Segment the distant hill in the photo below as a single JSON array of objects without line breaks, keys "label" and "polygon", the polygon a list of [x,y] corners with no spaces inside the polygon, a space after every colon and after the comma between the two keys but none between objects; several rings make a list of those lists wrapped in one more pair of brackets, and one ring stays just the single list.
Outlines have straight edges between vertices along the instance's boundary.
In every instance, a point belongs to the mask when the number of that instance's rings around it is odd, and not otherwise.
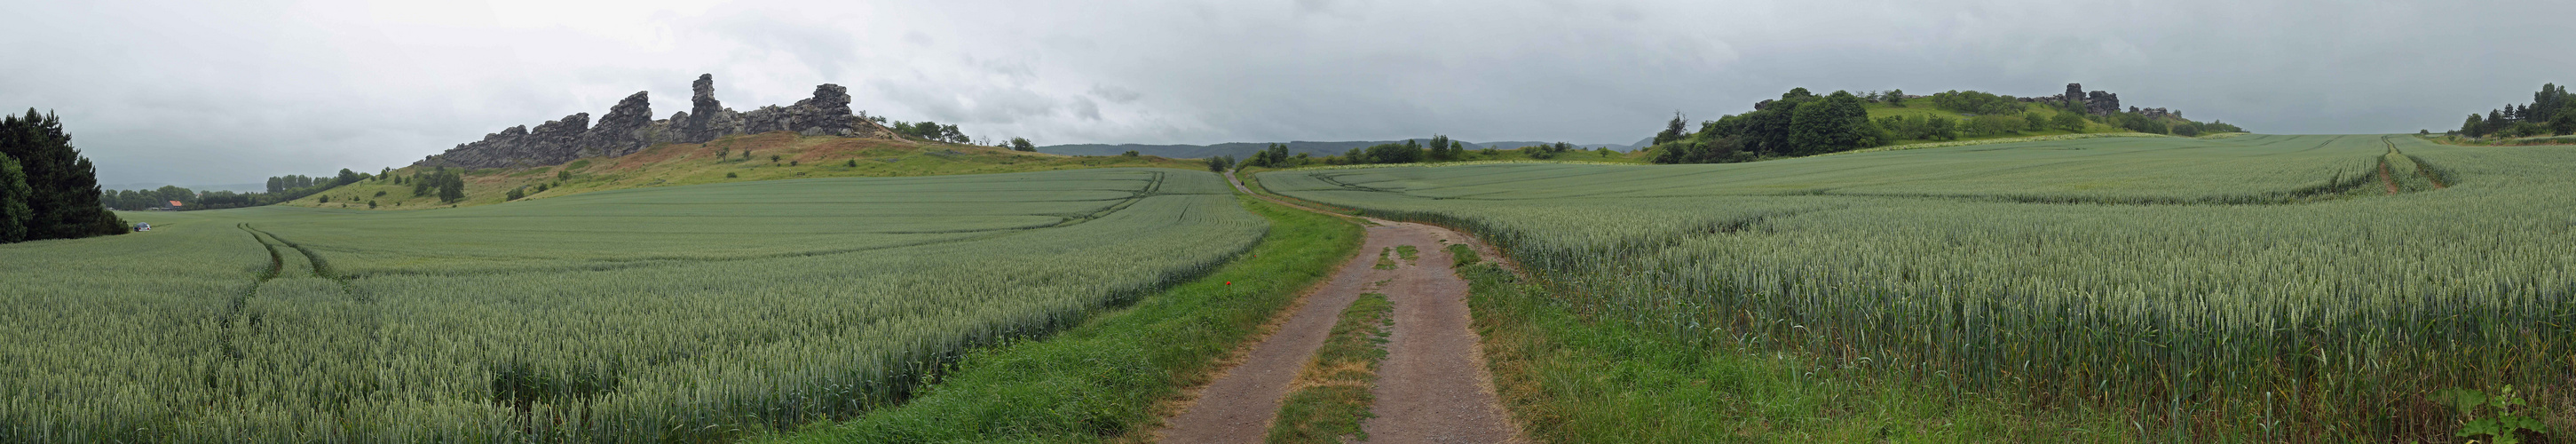
[{"label": "distant hill", "polygon": [[[1073,144],[1042,146],[1037,149],[1045,153],[1085,156],[1114,156],[1133,150],[1145,155],[1173,158],[1204,158],[1214,156],[1233,156],[1239,159],[1268,147],[1273,142],[1233,142],[1208,145],[1088,144]],[[1402,139],[1391,141],[1348,141],[1330,142],[1298,141],[1286,142],[1291,153],[1303,153],[1315,156],[1340,155],[1352,149],[1387,143],[1401,143]],[[1522,147],[1554,143],[1545,142],[1506,141],[1502,142],[1466,142],[1467,149],[1513,149]],[[1618,151],[1631,151],[1649,145],[1651,137],[1632,144],[1576,144],[1584,149],[1609,148]],[[1427,142],[1429,139],[1410,139]]]},{"label": "distant hill", "polygon": [[[462,171],[465,199],[456,205],[469,206],[504,203],[510,190],[522,190],[528,199],[542,199],[597,191],[713,183],[831,177],[878,177],[1000,173],[1110,167],[1162,167],[1204,171],[1204,162],[1149,156],[1075,157],[1055,154],[1020,152],[985,146],[823,135],[812,136],[782,131],[751,135],[727,135],[706,143],[671,143],[652,146],[624,156],[580,158],[561,165],[518,168],[452,169]],[[388,177],[351,183],[279,205],[334,208],[367,208],[370,201],[385,211],[448,207],[434,195],[418,195],[409,181],[418,174],[436,172],[437,167],[411,166],[393,170]]]},{"label": "distant hill", "polygon": [[142,190],[157,189],[164,186],[176,186],[194,191],[223,191],[246,192],[266,192],[266,184],[256,183],[198,185],[176,184],[153,182],[143,182],[141,183],[102,184],[101,188],[107,190]]}]

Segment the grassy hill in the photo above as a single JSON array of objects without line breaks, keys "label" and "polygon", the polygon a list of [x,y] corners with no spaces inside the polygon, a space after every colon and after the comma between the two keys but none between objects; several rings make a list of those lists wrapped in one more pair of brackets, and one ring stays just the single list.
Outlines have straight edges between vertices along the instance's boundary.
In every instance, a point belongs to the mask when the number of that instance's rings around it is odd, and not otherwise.
[{"label": "grassy hill", "polygon": [[508,192],[517,188],[527,193],[525,199],[544,199],[599,191],[697,184],[828,177],[890,177],[1025,172],[1108,167],[1154,167],[1204,169],[1204,163],[1153,156],[1080,156],[1014,151],[992,147],[928,142],[799,135],[782,131],[764,134],[732,136],[702,144],[669,144],[652,147],[627,156],[590,158],[550,167],[478,169],[464,172],[466,198],[453,204],[441,202],[434,193],[418,196],[407,178],[436,168],[405,167],[379,178],[357,182],[279,205],[311,207],[368,209],[395,210],[502,204]]}]

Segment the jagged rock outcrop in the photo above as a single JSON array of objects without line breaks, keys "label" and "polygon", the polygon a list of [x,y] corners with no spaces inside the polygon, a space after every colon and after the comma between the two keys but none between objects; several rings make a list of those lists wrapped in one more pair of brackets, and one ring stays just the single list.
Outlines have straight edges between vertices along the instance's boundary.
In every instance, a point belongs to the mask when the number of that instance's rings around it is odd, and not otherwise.
[{"label": "jagged rock outcrop", "polygon": [[2121,111],[2119,100],[2116,94],[2103,91],[2091,91],[2085,100],[2086,109],[2090,114],[2099,115],[2108,115],[2117,113]]},{"label": "jagged rock outcrop", "polygon": [[478,165],[482,167],[545,165],[565,162],[578,157],[575,153],[582,135],[589,129],[589,113],[577,113],[561,119],[540,124],[533,131],[524,126],[514,126],[497,133],[489,134],[480,141],[462,144],[442,155],[433,157],[458,165]]},{"label": "jagged rock outcrop", "polygon": [[656,142],[648,130],[653,125],[647,92],[637,92],[614,104],[608,113],[601,116],[590,130],[582,135],[578,145],[584,156],[622,156],[649,146]]},{"label": "jagged rock outcrop", "polygon": [[682,122],[681,142],[702,143],[727,135],[740,132],[740,114],[730,109],[723,108],[720,101],[714,98],[712,75],[702,74],[693,84],[692,109],[684,115],[675,115],[672,120],[676,122]]},{"label": "jagged rock outcrop", "polygon": [[582,157],[627,155],[660,143],[702,143],[729,135],[787,131],[811,136],[824,135],[901,140],[900,136],[889,129],[856,115],[848,108],[851,98],[844,87],[834,84],[818,85],[813,97],[785,107],[766,106],[745,114],[724,108],[714,97],[712,75],[701,75],[693,84],[692,111],[675,113],[665,120],[652,120],[648,94],[640,91],[621,100],[593,124],[588,113],[579,113],[539,125],[534,131],[518,125],[416,162],[414,166],[446,166],[468,168],[525,167],[561,164]]}]

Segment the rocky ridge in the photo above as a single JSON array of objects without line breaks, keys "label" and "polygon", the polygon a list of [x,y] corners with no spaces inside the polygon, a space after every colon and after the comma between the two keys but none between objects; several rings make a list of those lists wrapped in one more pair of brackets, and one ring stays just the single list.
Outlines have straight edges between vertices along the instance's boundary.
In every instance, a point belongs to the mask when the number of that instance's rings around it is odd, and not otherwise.
[{"label": "rocky ridge", "polygon": [[[2107,115],[2124,112],[2117,94],[2104,91],[2084,91],[2079,83],[2069,83],[2064,93],[2058,95],[2038,97],[2023,97],[2018,100],[2025,102],[2063,102],[2082,107],[2087,113],[2095,115]],[[2155,118],[2171,117],[2182,118],[2182,111],[2163,108],[2143,108],[2131,106],[2126,108],[2126,112],[2136,113]]]},{"label": "rocky ridge", "polygon": [[835,84],[817,85],[812,97],[784,107],[771,104],[745,113],[726,108],[714,96],[712,75],[701,75],[693,84],[692,109],[661,120],[653,120],[647,92],[638,92],[621,100],[594,123],[586,112],[543,123],[533,130],[517,125],[415,162],[413,166],[475,168],[530,167],[560,164],[584,157],[628,155],[659,143],[702,143],[729,135],[787,131],[812,136],[822,135],[897,140],[902,138],[891,130],[851,112],[846,88]]}]

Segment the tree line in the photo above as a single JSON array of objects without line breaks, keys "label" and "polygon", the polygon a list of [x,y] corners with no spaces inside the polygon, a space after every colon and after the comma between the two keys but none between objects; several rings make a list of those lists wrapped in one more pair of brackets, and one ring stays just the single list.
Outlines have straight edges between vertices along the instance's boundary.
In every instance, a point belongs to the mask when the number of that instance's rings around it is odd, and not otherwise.
[{"label": "tree line", "polygon": [[[1922,114],[1870,118],[1868,111],[1871,104],[1907,108],[1908,97],[1900,90],[1855,94],[1843,90],[1819,96],[1804,88],[1795,88],[1776,99],[1756,103],[1754,111],[1701,122],[1696,130],[1691,129],[1687,117],[1677,113],[1653,139],[1654,162],[1668,164],[1744,162],[1769,158],[1804,156],[1854,150],[1909,140],[1943,141],[1964,138],[2009,136],[2023,133],[2056,130],[2081,133],[2095,121],[2129,131],[2187,136],[2224,132],[2242,132],[2241,128],[2222,122],[2201,123],[2177,118],[2159,118],[2136,112],[2121,112],[2098,116],[2088,115],[2079,102],[2025,102],[2018,98],[1975,91],[1946,91],[1912,100],[1961,115],[1957,118]],[[2033,106],[2052,107],[2054,114],[2033,110]]]},{"label": "tree line", "polygon": [[2576,134],[2576,95],[2571,95],[2565,87],[2549,83],[2533,94],[2534,100],[2528,104],[2510,104],[2482,115],[2471,113],[2456,134],[2471,137],[2521,137]]},{"label": "tree line", "polygon": [[[1513,152],[1530,159],[1554,159],[1583,149],[1570,143],[1560,142],[1522,147],[1509,150],[1488,147],[1480,150],[1470,150],[1464,142],[1440,134],[1426,140],[1414,139],[1353,148],[1339,155],[1313,156],[1306,153],[1290,153],[1287,145],[1274,143],[1238,162],[1241,167],[1289,168],[1312,165],[1349,165],[1441,162],[1502,159]],[[1230,155],[1209,158],[1211,169],[1222,170],[1218,165],[1234,166],[1238,163]],[[1607,148],[1592,151],[1603,158],[1617,153]]]},{"label": "tree line", "polygon": [[[237,192],[225,190],[198,191],[176,186],[166,186],[155,189],[117,190],[102,190],[100,199],[109,208],[131,211],[159,208],[183,211],[221,209],[261,206],[295,200],[340,186],[367,180],[381,180],[390,174],[389,168],[375,174],[363,173],[344,168],[332,176],[314,176],[294,175],[274,176],[267,178],[264,192]],[[178,206],[171,206],[170,202],[179,202]]]},{"label": "tree line", "polygon": [[93,163],[70,144],[71,136],[63,129],[60,119],[52,113],[39,114],[31,107],[24,116],[0,116],[0,243],[36,240],[76,238],[127,233],[128,225],[102,205]]}]

